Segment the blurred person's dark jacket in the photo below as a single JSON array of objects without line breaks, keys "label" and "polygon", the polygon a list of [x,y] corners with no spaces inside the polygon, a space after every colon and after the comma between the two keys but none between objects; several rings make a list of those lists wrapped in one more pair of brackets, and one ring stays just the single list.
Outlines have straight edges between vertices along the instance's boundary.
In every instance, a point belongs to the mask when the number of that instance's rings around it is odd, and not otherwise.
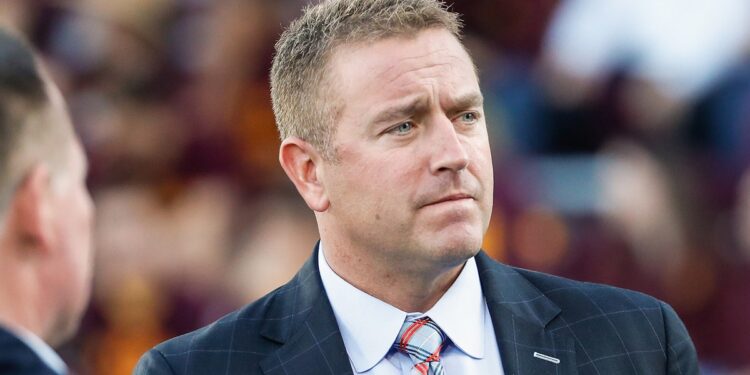
[{"label": "blurred person's dark jacket", "polygon": [[0,327],[0,374],[5,375],[56,375],[58,374],[47,366],[36,353],[23,342],[13,334]]}]

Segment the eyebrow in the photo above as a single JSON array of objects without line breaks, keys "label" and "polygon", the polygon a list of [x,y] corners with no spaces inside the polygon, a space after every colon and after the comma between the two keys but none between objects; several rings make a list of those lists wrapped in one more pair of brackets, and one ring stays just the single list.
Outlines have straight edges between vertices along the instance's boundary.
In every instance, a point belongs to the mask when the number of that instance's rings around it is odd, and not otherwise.
[{"label": "eyebrow", "polygon": [[[408,117],[418,112],[423,111],[430,105],[428,103],[429,99],[425,96],[417,96],[410,100],[386,109],[375,115],[371,123],[376,124],[387,122],[391,122],[406,117]],[[451,103],[448,112],[450,114],[460,112],[469,108],[481,107],[484,102],[484,96],[479,92],[473,91],[468,93],[462,94],[450,100]]]},{"label": "eyebrow", "polygon": [[377,124],[381,123],[394,121],[411,115],[417,112],[423,111],[424,109],[428,107],[428,101],[427,97],[419,95],[410,100],[388,108],[376,114],[372,121],[373,124]]},{"label": "eyebrow", "polygon": [[481,107],[484,102],[484,97],[479,91],[474,91],[463,94],[451,99],[451,104],[448,113],[459,112],[465,110],[469,108]]}]

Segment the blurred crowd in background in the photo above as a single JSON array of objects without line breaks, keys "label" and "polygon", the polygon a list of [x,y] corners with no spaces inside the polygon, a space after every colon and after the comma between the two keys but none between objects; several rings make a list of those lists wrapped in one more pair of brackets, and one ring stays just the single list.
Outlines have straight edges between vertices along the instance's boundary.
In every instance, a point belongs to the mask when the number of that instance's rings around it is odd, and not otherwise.
[{"label": "blurred crowd in background", "polygon": [[[750,373],[750,2],[743,0],[458,0],[452,7],[465,16],[465,40],[480,69],[495,163],[495,209],[484,247],[493,257],[510,264],[589,281],[602,282],[649,293],[674,305],[694,339],[705,374]],[[277,164],[278,140],[270,101],[268,76],[274,43],[284,26],[299,14],[306,0],[0,0],[0,23],[20,29],[39,50],[66,98],[90,160],[89,185],[97,205],[95,291],[79,335],[63,349],[63,356],[78,374],[129,374],[138,357],[158,341],[198,328],[286,282],[310,254],[317,239],[314,217]]]}]

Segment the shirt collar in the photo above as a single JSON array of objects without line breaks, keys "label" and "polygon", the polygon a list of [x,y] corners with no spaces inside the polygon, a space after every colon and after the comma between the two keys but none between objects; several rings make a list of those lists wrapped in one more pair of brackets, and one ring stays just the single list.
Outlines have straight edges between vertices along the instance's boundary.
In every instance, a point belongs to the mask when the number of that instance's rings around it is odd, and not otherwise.
[{"label": "shirt collar", "polygon": [[68,369],[65,363],[53,349],[39,337],[27,330],[19,326],[12,327],[6,327],[20,340],[30,348],[45,364],[56,373],[62,375],[68,373]]},{"label": "shirt collar", "polygon": [[321,243],[318,254],[319,266],[322,281],[333,309],[346,348],[353,366],[357,372],[364,372],[375,366],[388,352],[396,339],[407,314],[400,310],[358,289],[346,281],[334,272],[326,261]]},{"label": "shirt collar", "polygon": [[446,292],[431,309],[424,314],[432,319],[443,331],[455,346],[467,355],[476,359],[484,358],[484,347],[485,317],[486,309],[475,259],[471,257],[467,262],[456,280]]},{"label": "shirt collar", "polygon": [[[386,356],[396,339],[408,314],[356,288],[334,272],[325,259],[322,243],[319,247],[318,264],[322,281],[333,309],[346,348],[356,372],[364,372],[372,368]],[[470,258],[454,283],[435,305],[425,314],[439,325],[457,348],[472,357],[481,359],[484,355],[484,301],[475,260]]]}]

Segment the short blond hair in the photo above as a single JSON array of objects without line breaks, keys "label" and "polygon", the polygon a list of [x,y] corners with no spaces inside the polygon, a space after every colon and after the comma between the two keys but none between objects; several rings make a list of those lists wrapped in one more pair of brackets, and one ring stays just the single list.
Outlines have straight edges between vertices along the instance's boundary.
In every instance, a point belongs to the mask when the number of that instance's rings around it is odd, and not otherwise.
[{"label": "short blond hair", "polygon": [[299,137],[315,146],[326,159],[335,159],[335,151],[332,145],[334,134],[334,103],[325,96],[329,93],[326,89],[326,68],[335,49],[343,45],[376,41],[391,37],[415,35],[419,31],[434,28],[446,29],[459,39],[462,26],[459,15],[449,10],[447,5],[439,0],[328,0],[304,9],[302,16],[295,20],[283,33],[277,43],[271,71],[271,96],[278,129],[282,140],[291,137]]},{"label": "short blond hair", "polygon": [[13,30],[0,28],[0,94],[0,224],[4,216],[5,211],[18,186],[34,164],[41,162],[47,164],[52,170],[53,175],[57,176],[64,158],[61,157],[64,147],[60,146],[71,137],[70,130],[61,124],[53,123],[50,118],[52,107],[50,96],[49,79],[41,68],[31,47]]}]

